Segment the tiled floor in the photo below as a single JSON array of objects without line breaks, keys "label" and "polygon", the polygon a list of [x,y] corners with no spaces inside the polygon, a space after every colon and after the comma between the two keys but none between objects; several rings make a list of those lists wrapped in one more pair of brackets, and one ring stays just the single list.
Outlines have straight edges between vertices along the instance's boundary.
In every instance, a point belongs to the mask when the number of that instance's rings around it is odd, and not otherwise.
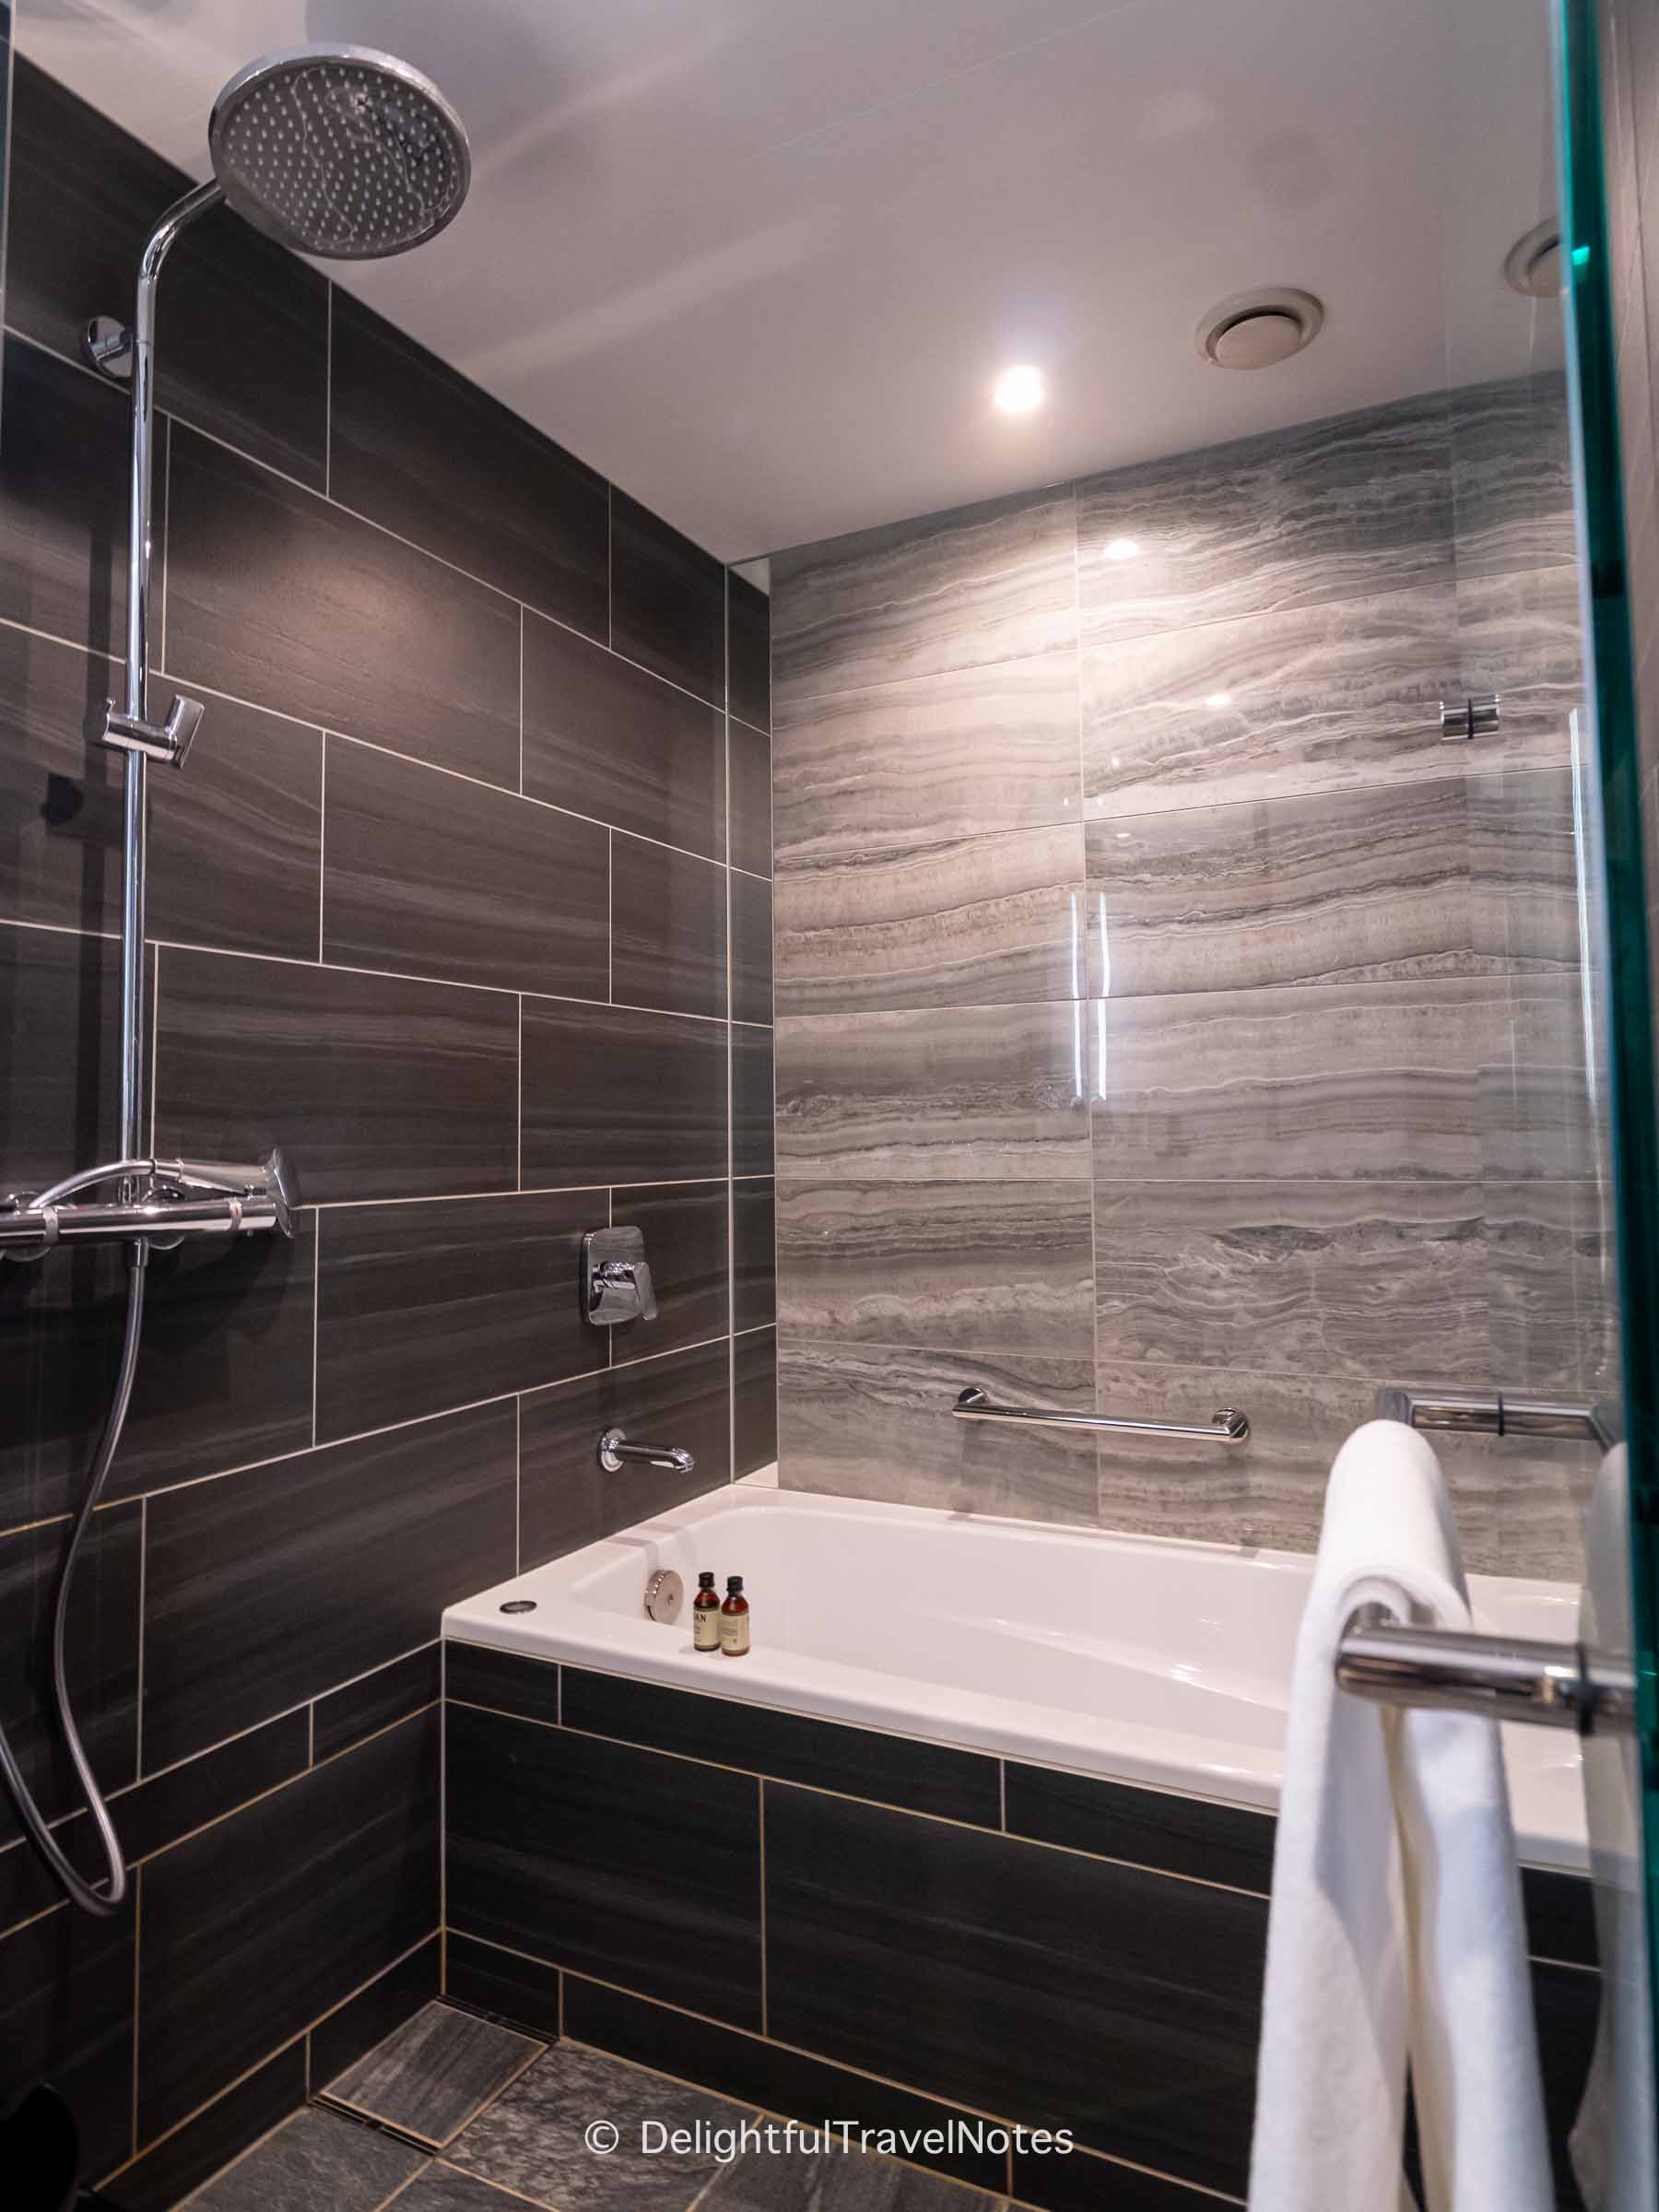
[{"label": "tiled floor", "polygon": [[[512,2212],[515,2204],[554,2212],[1009,2212],[1000,2199],[874,2154],[732,2147],[746,2121],[764,2125],[766,2115],[573,2042],[549,2047],[441,2003],[433,2003],[321,2092],[349,2111],[314,2104],[300,2112],[185,2200],[192,2212]],[[617,2133],[616,2147],[590,2148],[586,2131],[607,2122]],[[646,2124],[656,2123],[682,2147],[654,2147]]]}]

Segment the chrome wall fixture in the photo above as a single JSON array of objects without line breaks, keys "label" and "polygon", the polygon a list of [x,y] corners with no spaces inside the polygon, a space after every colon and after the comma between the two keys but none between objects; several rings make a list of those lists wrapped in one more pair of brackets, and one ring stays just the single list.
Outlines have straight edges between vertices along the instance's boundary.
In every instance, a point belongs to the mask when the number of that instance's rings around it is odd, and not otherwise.
[{"label": "chrome wall fixture", "polygon": [[1606,1451],[1622,1439],[1622,1414],[1615,1405],[1539,1399],[1516,1394],[1468,1394],[1437,1386],[1388,1384],[1378,1392],[1378,1415],[1419,1430],[1542,1438],[1594,1442]]},{"label": "chrome wall fixture", "polygon": [[[1441,1630],[1402,1622],[1380,1604],[1359,1606],[1346,1624],[1335,1662],[1335,1680],[1344,1690],[1371,1701],[1397,1706],[1465,1712],[1498,1720],[1570,1728],[1583,1735],[1629,1735],[1635,1728],[1635,1680],[1631,1670],[1578,1644]],[[1616,1408],[1503,1394],[1468,1394],[1447,1388],[1390,1384],[1379,1390],[1378,1415],[1420,1431],[1583,1440],[1606,1450],[1618,1441],[1621,1423]]]},{"label": "chrome wall fixture", "polygon": [[1582,1735],[1630,1735],[1635,1727],[1635,1679],[1632,1672],[1592,1655],[1582,1645],[1423,1628],[1401,1622],[1379,1603],[1358,1606],[1346,1625],[1335,1663],[1335,1680],[1344,1690],[1368,1700],[1389,1705],[1467,1712],[1500,1721],[1569,1728]]},{"label": "chrome wall fixture", "polygon": [[643,1233],[639,1228],[623,1226],[587,1232],[582,1241],[582,1277],[584,1315],[591,1325],[609,1328],[636,1319],[656,1319],[658,1310],[650,1268],[645,1257]]},{"label": "chrome wall fixture", "polygon": [[621,1428],[614,1427],[601,1434],[596,1449],[599,1465],[608,1473],[618,1473],[626,1465],[637,1465],[682,1475],[695,1472],[696,1463],[693,1453],[684,1447],[629,1442]]},{"label": "chrome wall fixture", "polygon": [[1247,1414],[1231,1407],[1217,1410],[1208,1425],[1174,1424],[1107,1416],[1068,1413],[1053,1409],[1011,1407],[996,1404],[977,1385],[963,1388],[951,1410],[958,1420],[1018,1423],[1031,1427],[1182,1439],[1230,1445],[1244,1442],[1251,1433]]},{"label": "chrome wall fixture", "polygon": [[1439,725],[1443,742],[1465,742],[1497,731],[1500,724],[1500,701],[1498,694],[1470,695],[1460,700],[1441,700],[1439,705]]},{"label": "chrome wall fixture", "polygon": [[124,756],[120,1157],[67,1176],[42,1192],[0,1196],[0,1257],[39,1261],[59,1245],[120,1243],[128,1260],[125,1315],[117,1385],[59,1568],[52,1625],[51,1676],[54,1714],[99,1836],[108,1878],[99,1888],[73,1867],[47,1826],[2,1729],[0,1772],[29,1840],[71,1901],[94,1915],[112,1915],[124,1900],[128,1876],[117,1834],[79,1737],[65,1679],[66,1623],[75,1565],[122,1437],[137,1365],[149,1254],[190,1239],[293,1232],[291,1176],[278,1150],[251,1164],[154,1159],[146,1148],[144,1091],[147,772],[151,760],[182,768],[204,718],[202,702],[177,696],[161,722],[150,720],[147,693],[157,294],[163,263],[184,229],[222,202],[264,233],[298,251],[357,260],[401,252],[430,237],[458,212],[471,177],[465,130],[436,88],[405,64],[365,48],[312,45],[272,55],[243,69],[218,94],[208,128],[214,179],[192,189],[161,216],[141,255],[131,327],[103,314],[87,325],[82,347],[97,371],[132,385],[124,692],[121,706],[110,700],[98,742]]}]

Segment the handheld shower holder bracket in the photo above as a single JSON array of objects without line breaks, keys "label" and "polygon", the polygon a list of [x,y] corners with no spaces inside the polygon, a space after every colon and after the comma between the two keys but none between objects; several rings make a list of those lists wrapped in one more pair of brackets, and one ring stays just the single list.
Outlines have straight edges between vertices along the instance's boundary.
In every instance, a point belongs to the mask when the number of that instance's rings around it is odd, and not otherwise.
[{"label": "handheld shower holder bracket", "polygon": [[138,754],[182,769],[205,714],[203,703],[181,695],[174,698],[164,724],[117,710],[112,700],[106,701],[105,725],[98,741],[110,749]]}]

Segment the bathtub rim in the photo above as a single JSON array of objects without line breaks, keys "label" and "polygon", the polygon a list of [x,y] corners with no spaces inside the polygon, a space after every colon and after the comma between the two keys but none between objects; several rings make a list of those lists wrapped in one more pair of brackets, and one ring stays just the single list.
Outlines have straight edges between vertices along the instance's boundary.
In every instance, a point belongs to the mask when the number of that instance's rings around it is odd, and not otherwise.
[{"label": "bathtub rim", "polygon": [[[445,1607],[441,1626],[442,1639],[898,1738],[1272,1816],[1277,1812],[1282,1755],[1159,1725],[1088,1719],[1071,1711],[930,1680],[758,1648],[739,1671],[664,1648],[659,1629],[643,1616],[570,1605],[534,1622],[500,1614],[503,1601],[531,1594],[540,1608],[605,1564],[639,1560],[632,1540],[651,1533],[677,1537],[687,1520],[742,1510],[968,1526],[1030,1544],[1081,1539],[1112,1548],[1216,1559],[1307,1578],[1312,1554],[1210,1539],[1194,1539],[778,1488],[765,1471],[759,1480],[724,1483]],[[1541,1761],[1563,1747],[1552,1733],[1503,1728],[1520,1859],[1524,1865],[1580,1876],[1591,1869],[1581,1789],[1570,1813]],[[1477,1576],[1471,1581],[1558,1602],[1573,1587],[1535,1577]],[[1022,1722],[1019,1714],[1065,1717],[1064,1731]]]}]

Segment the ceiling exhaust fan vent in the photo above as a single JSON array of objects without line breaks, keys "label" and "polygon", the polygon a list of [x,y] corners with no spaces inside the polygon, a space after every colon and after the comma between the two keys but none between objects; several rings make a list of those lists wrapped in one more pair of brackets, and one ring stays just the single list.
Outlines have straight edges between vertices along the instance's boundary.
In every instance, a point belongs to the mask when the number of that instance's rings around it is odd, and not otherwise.
[{"label": "ceiling exhaust fan vent", "polygon": [[1510,249],[1503,265],[1504,278],[1512,289],[1526,298],[1558,298],[1561,289],[1560,237],[1559,218],[1552,217],[1533,228]]},{"label": "ceiling exhaust fan vent", "polygon": [[1199,354],[1216,366],[1240,370],[1261,370],[1287,360],[1309,346],[1323,325],[1324,310],[1320,300],[1308,292],[1286,287],[1234,295],[1217,305],[1201,319],[1194,335]]}]

